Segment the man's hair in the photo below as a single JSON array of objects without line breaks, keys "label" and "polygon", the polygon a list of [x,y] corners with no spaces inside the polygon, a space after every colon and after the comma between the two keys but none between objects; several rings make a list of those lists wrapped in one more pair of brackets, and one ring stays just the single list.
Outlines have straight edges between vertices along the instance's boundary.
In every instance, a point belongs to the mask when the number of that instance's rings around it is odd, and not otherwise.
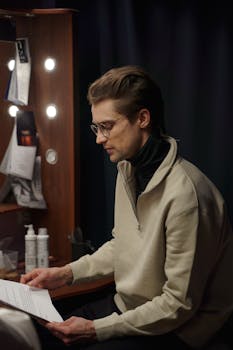
[{"label": "man's hair", "polygon": [[150,76],[141,67],[135,66],[122,66],[124,67],[114,68],[108,71],[89,86],[87,97],[88,100],[91,105],[95,105],[104,100],[110,99],[115,101],[115,109],[117,113],[125,115],[132,122],[136,119],[137,112],[144,108],[149,110],[151,117],[151,121],[150,125],[152,134],[159,136],[165,133],[164,116],[164,105],[160,89]]}]

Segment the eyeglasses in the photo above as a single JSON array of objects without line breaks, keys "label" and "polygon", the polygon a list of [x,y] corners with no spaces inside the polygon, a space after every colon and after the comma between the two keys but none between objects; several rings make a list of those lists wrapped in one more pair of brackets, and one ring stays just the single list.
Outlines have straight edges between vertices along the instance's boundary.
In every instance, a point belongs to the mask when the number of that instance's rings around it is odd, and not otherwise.
[{"label": "eyeglasses", "polygon": [[123,118],[123,116],[115,121],[107,121],[100,123],[92,123],[90,126],[91,129],[96,136],[98,135],[98,131],[100,131],[105,138],[109,138],[110,137],[110,133],[113,128],[119,120]]}]

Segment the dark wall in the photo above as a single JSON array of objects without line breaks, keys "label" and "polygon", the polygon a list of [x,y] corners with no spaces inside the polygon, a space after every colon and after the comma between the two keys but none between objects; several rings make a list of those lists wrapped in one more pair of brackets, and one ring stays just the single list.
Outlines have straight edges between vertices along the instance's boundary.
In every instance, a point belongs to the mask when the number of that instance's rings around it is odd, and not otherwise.
[{"label": "dark wall", "polygon": [[[115,165],[111,164],[100,146],[95,145],[95,139],[90,130],[91,114],[86,99],[88,85],[101,74],[112,67],[128,64],[139,64],[148,70],[161,87],[165,102],[165,110],[167,130],[170,135],[180,140],[180,152],[203,170],[221,191],[228,205],[230,216],[233,222],[233,164],[232,159],[233,139],[232,135],[233,97],[233,1],[206,1],[110,0],[77,0],[75,1],[49,1],[33,2],[33,7],[69,7],[78,9],[78,42],[79,54],[77,58],[79,77],[81,143],[81,225],[85,235],[96,247],[109,238],[113,221],[114,188],[116,172]],[[31,7],[30,2],[26,1],[22,6]],[[17,1],[17,8],[21,1]]]}]

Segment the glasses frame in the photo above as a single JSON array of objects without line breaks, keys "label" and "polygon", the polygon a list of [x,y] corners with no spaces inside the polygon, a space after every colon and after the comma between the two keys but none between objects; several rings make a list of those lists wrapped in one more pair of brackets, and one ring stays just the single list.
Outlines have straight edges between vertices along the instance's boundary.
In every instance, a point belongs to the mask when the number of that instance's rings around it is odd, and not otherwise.
[{"label": "glasses frame", "polygon": [[90,124],[90,127],[93,133],[97,136],[98,136],[98,132],[100,131],[103,136],[107,139],[110,137],[110,133],[111,131],[117,123],[120,120],[125,117],[120,117],[119,119],[112,121],[114,120],[107,120],[103,122],[99,123],[94,123]]}]

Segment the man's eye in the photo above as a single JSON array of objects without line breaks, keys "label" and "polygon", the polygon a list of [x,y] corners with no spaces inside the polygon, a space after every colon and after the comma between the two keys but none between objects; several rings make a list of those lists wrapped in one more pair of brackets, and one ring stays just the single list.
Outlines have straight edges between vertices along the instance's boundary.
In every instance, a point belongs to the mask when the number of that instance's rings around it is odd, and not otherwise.
[{"label": "man's eye", "polygon": [[111,130],[114,124],[115,123],[106,122],[106,123],[99,125],[106,130]]}]

